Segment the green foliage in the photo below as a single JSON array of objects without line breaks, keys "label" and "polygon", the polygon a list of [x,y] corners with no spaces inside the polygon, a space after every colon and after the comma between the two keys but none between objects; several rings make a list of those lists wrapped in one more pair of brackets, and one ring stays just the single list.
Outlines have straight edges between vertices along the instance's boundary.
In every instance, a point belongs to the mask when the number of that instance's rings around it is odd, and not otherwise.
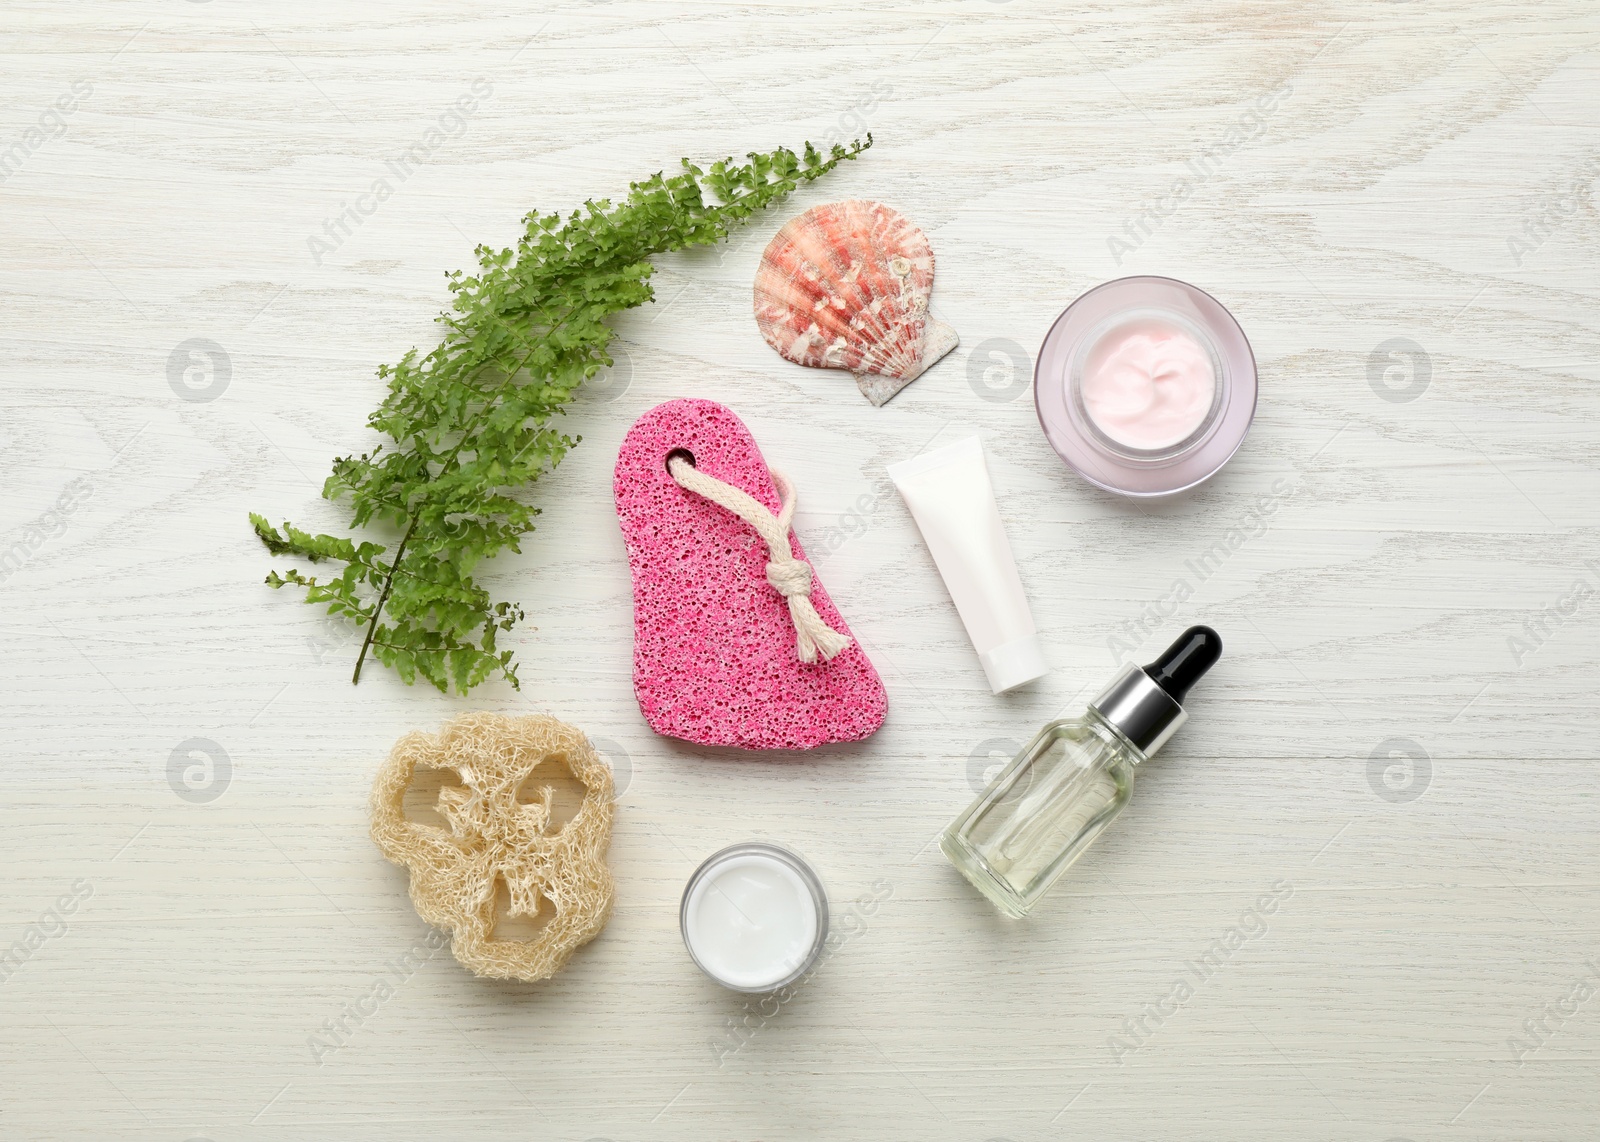
[{"label": "green foliage", "polygon": [[478,248],[479,272],[449,274],[452,308],[437,319],[446,329],[438,346],[421,358],[415,349],[377,373],[388,382],[388,395],[367,422],[391,439],[366,455],[337,458],[322,494],[330,500],[349,499],[352,529],[391,527],[401,535],[391,557],[387,546],[273,526],[257,513],[249,518],[270,553],[344,565],[338,573],[316,579],[294,570],[267,575],[268,586],[302,588],[309,602],[366,628],[352,681],[357,681],[368,652],[411,684],[419,675],[442,691],[463,692],[497,674],[518,685],[512,651],[497,648],[496,639],[524,616],[516,604],[493,601],[471,576],[480,561],[518,545],[539,512],[512,494],[558,464],[578,440],[560,433],[551,423],[582,382],[610,364],[608,315],[653,301],[651,255],[723,240],[731,227],[871,146],[871,136],[824,156],[808,143],[800,156],[787,149],[750,154],[746,165],[720,160],[704,171],[684,159],[682,173],[633,184],[624,202],[590,201],[567,217],[530,213],[515,249]]}]

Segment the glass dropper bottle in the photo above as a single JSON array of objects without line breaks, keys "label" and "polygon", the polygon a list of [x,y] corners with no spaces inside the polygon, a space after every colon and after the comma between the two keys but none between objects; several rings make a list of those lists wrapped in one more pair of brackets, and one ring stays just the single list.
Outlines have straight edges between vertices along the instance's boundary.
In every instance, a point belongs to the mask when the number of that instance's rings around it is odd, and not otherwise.
[{"label": "glass dropper bottle", "polygon": [[1002,911],[1017,918],[1028,915],[1046,890],[1069,868],[1125,806],[1131,795],[1136,767],[1163,746],[1188,716],[1181,703],[1192,685],[1221,657],[1221,637],[1209,627],[1195,625],[1184,632],[1156,662],[1144,667],[1130,664],[1087,708],[1082,717],[1049,722],[944,832],[939,845],[949,860]]}]

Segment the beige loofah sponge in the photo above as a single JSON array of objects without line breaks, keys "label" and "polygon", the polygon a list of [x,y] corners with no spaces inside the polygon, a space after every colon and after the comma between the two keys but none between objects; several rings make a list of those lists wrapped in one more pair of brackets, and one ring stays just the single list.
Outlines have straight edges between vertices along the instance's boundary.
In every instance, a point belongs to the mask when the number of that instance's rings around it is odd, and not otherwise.
[{"label": "beige loofah sponge", "polygon": [[[580,730],[547,716],[512,717],[476,712],[452,720],[437,736],[418,732],[401,738],[377,776],[372,793],[372,837],[387,858],[410,869],[410,896],[419,915],[430,924],[452,931],[452,950],[458,961],[481,976],[535,981],[547,978],[563,967],[574,951],[601,932],[613,903],[613,882],[604,858],[610,841],[614,798],[612,773]],[[450,831],[407,819],[404,798],[418,768],[456,771],[463,784],[441,788],[436,805]],[[529,778],[540,766],[549,767],[540,776],[556,777],[555,769],[562,766],[586,789],[580,809],[563,827],[552,828],[554,789]],[[509,893],[510,915],[547,921],[533,940],[495,939],[497,883],[502,878]]]}]

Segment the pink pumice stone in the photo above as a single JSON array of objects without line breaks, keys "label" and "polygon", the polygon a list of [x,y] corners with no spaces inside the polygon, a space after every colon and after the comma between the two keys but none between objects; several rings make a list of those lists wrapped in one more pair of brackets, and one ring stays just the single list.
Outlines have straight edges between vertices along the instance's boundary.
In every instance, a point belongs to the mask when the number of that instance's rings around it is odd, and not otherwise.
[{"label": "pink pumice stone", "polygon": [[[634,690],[646,722],[658,733],[702,745],[797,750],[868,737],[882,725],[888,703],[882,681],[855,639],[831,660],[805,664],[797,658],[795,629],[785,598],[767,581],[768,547],[750,526],[730,511],[680,486],[668,472],[667,459],[673,452],[688,453],[696,469],[744,491],[776,515],[782,500],[760,451],[745,425],[730,409],[711,401],[684,398],[656,406],[633,424],[622,445],[614,472],[614,499],[629,557],[634,604]],[[836,631],[851,634],[819,578],[814,578],[810,599],[822,620]],[[799,538],[789,535],[793,558],[806,559]]]}]

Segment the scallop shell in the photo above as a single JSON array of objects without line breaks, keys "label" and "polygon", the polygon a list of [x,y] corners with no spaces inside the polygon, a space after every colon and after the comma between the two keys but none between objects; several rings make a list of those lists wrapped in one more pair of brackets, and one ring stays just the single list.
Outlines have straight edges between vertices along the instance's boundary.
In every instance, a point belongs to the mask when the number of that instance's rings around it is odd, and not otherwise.
[{"label": "scallop shell", "polygon": [[804,366],[850,370],[864,396],[879,407],[957,345],[956,331],[928,316],[935,260],[925,233],[892,208],[875,201],[852,200],[817,206],[791,219],[777,233],[764,251],[754,285],[754,313],[763,337],[782,356]]}]

